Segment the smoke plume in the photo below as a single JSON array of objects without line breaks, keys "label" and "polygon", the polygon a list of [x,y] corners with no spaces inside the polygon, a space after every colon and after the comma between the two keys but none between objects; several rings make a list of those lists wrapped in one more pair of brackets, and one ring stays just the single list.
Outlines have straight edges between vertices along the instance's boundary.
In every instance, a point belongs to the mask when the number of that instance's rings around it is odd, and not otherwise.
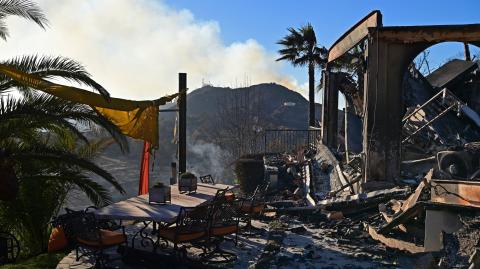
[{"label": "smoke plume", "polygon": [[266,82],[276,82],[295,90],[300,88],[294,79],[281,73],[281,63],[275,61],[276,54],[266,51],[254,38],[229,44],[223,42],[220,35],[220,25],[214,21],[200,21],[188,10],[177,10],[160,1],[148,0],[61,0],[38,0],[39,4],[46,14],[50,22],[50,27],[45,31],[30,22],[17,18],[9,18],[7,22],[11,33],[7,42],[2,44],[2,59],[24,54],[61,55],[73,58],[83,63],[98,82],[111,92],[112,96],[136,99],[151,99],[177,91],[177,73],[188,72],[188,84],[190,89],[200,87],[203,81],[218,85],[228,86],[247,75],[251,84]]}]

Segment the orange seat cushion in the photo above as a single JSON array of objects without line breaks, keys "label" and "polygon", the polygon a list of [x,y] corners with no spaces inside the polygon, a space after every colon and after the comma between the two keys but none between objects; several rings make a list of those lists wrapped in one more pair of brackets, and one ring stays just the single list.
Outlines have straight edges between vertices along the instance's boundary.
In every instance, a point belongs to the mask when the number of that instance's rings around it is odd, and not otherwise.
[{"label": "orange seat cushion", "polygon": [[158,235],[163,238],[175,243],[178,243],[192,241],[198,239],[202,237],[206,234],[204,231],[195,231],[183,232],[183,231],[178,233],[177,238],[175,238],[177,232],[177,228],[175,227],[169,227],[167,228],[162,228],[158,230]]},{"label": "orange seat cushion", "polygon": [[214,236],[222,236],[235,233],[238,232],[238,226],[236,225],[231,225],[227,226],[213,227],[210,229],[210,234]]},{"label": "orange seat cushion", "polygon": [[59,226],[61,227],[56,227],[52,229],[48,243],[48,252],[54,252],[64,250],[68,245],[68,243],[63,227]]},{"label": "orange seat cushion", "polygon": [[235,198],[235,194],[233,193],[226,193],[225,195],[225,199],[228,201],[233,201]]},{"label": "orange seat cushion", "polygon": [[79,237],[78,236],[77,241],[85,245],[95,247],[107,247],[121,244],[125,242],[126,240],[126,235],[120,232],[113,231],[101,229],[100,232],[101,236],[100,240],[91,240],[83,239]]},{"label": "orange seat cushion", "polygon": [[242,212],[247,213],[258,213],[262,212],[265,206],[265,204],[259,204],[252,206],[251,207],[248,203],[247,205],[242,205],[240,209]]}]

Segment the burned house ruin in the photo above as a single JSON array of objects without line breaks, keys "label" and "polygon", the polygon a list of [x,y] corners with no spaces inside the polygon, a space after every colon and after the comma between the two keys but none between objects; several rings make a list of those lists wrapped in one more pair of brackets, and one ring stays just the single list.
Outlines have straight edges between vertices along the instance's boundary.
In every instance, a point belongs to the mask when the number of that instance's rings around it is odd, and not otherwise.
[{"label": "burned house ruin", "polygon": [[[360,117],[363,123],[362,134],[362,152],[356,157],[361,159],[362,178],[359,188],[367,190],[389,185],[402,177],[402,161],[408,161],[414,158],[429,157],[435,144],[435,150],[439,151],[470,142],[478,141],[480,121],[477,112],[480,112],[478,104],[478,64],[470,60],[454,60],[446,64],[425,78],[410,65],[417,55],[429,47],[441,42],[454,41],[480,46],[480,25],[390,26],[386,27],[382,26],[382,14],[375,10],[355,25],[337,40],[329,50],[327,67],[324,73],[324,86],[325,92],[323,101],[322,136],[323,144],[332,149],[337,149],[338,124],[337,111],[339,90],[346,96],[347,110]],[[338,63],[352,58],[357,56],[358,74],[356,83],[344,73]],[[351,52],[359,47],[360,53]],[[348,157],[348,144],[345,148]],[[349,162],[351,158],[345,157]]]}]

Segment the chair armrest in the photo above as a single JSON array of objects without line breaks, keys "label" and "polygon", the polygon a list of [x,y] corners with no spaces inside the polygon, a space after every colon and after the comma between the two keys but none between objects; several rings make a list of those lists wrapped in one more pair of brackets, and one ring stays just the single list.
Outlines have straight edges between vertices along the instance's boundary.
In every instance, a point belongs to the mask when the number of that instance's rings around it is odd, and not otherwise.
[{"label": "chair armrest", "polygon": [[98,207],[94,206],[90,206],[88,207],[83,211],[86,213],[91,213],[88,211],[93,210],[94,211],[98,209]]}]

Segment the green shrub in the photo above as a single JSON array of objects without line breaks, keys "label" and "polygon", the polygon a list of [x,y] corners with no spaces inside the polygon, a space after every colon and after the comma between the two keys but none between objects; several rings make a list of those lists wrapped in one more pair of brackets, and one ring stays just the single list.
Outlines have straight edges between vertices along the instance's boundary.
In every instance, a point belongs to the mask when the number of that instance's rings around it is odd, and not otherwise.
[{"label": "green shrub", "polygon": [[235,173],[239,183],[241,190],[245,193],[252,193],[259,184],[263,183],[264,179],[264,165],[263,160],[253,159],[246,159],[242,158],[237,160],[235,166]]},{"label": "green shrub", "polygon": [[28,259],[18,261],[13,264],[8,264],[0,267],[2,269],[40,269],[38,268],[47,269],[52,269],[56,268],[58,264],[67,253],[59,252],[61,253],[46,253],[38,255]]}]

